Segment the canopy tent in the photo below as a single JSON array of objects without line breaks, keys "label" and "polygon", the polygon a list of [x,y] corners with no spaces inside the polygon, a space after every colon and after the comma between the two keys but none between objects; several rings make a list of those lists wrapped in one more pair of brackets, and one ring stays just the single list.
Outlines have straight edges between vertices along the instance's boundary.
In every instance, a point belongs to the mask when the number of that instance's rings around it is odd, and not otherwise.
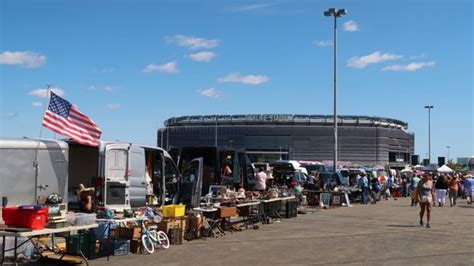
[{"label": "canopy tent", "polygon": [[423,165],[416,165],[413,167],[417,170],[418,170],[424,167]]},{"label": "canopy tent", "polygon": [[401,169],[401,173],[403,173],[408,172],[413,173],[413,170],[409,169],[410,168],[406,168],[402,170]]},{"label": "canopy tent", "polygon": [[372,168],[375,170],[384,170],[385,168],[381,165],[376,165]]},{"label": "canopy tent", "polygon": [[440,173],[450,173],[454,172],[451,168],[446,165],[444,165],[442,166],[436,170]]},{"label": "canopy tent", "polygon": [[431,166],[424,166],[424,167],[420,169],[416,169],[424,172],[436,172],[437,170],[435,167]]}]

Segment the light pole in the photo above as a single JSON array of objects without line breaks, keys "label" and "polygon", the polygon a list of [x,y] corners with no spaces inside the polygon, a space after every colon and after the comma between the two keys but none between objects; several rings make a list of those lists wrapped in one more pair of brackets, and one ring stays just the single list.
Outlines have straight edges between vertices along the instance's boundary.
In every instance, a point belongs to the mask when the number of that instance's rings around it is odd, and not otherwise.
[{"label": "light pole", "polygon": [[435,107],[431,105],[428,105],[423,108],[428,109],[428,145],[429,143],[428,152],[428,159],[430,165],[431,163],[431,129],[431,115],[430,117],[431,109],[432,109]]},{"label": "light pole", "polygon": [[324,12],[324,16],[329,17],[334,17],[334,34],[333,47],[334,61],[333,65],[334,83],[334,122],[334,163],[333,161],[334,169],[335,174],[337,170],[338,150],[338,142],[337,119],[337,18],[341,17],[347,14],[346,9],[340,9],[330,8]]},{"label": "light pole", "polygon": [[447,146],[447,163],[449,163],[449,154],[451,146]]},{"label": "light pole", "polygon": [[217,126],[218,120],[218,115],[216,115],[215,118],[215,146],[217,149],[217,138],[218,134],[217,132],[218,124]]}]

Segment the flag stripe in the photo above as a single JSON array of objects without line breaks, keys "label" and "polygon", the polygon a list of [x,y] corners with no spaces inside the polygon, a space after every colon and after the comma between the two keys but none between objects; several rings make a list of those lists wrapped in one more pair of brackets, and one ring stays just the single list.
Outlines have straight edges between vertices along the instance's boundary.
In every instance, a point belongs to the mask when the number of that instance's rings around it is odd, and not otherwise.
[{"label": "flag stripe", "polygon": [[82,131],[76,130],[73,128],[62,122],[60,118],[56,117],[48,116],[44,119],[48,121],[46,122],[54,123],[57,125],[65,125],[61,127],[63,127],[68,129],[68,131],[77,136],[82,136],[91,140],[97,139],[100,137],[96,135],[92,135],[86,132]]},{"label": "flag stripe", "polygon": [[86,133],[80,132],[69,127],[65,124],[63,122],[62,124],[60,119],[57,119],[57,117],[45,116],[44,121],[44,123],[50,124],[54,126],[59,127],[63,129],[78,138],[91,141],[96,141],[99,139],[95,136],[92,136]]},{"label": "flag stripe", "polygon": [[83,139],[84,138],[77,137],[69,132],[61,126],[56,126],[56,124],[54,123],[49,123],[45,121],[43,121],[43,126],[47,127],[48,128],[54,132],[70,137],[76,141],[81,144],[93,146],[97,146],[99,145],[98,141],[91,141]]},{"label": "flag stripe", "polygon": [[71,108],[71,113],[78,116],[78,119],[82,119],[84,121],[89,123],[94,126],[97,126],[95,122],[81,112],[73,105]]},{"label": "flag stripe", "polygon": [[100,135],[101,131],[97,129],[97,127],[91,125],[86,123],[86,122],[79,120],[75,119],[72,115],[70,115],[67,120],[74,124],[75,125],[79,127],[81,127],[88,131],[93,132]]},{"label": "flag stripe", "polygon": [[96,138],[100,138],[100,134],[99,134],[95,132],[91,132],[72,123],[67,119],[65,119],[62,117],[49,112],[48,110],[45,116],[48,115],[53,121],[54,119],[57,123],[61,123],[64,124],[74,131],[78,133],[76,134],[84,134],[92,136]]}]

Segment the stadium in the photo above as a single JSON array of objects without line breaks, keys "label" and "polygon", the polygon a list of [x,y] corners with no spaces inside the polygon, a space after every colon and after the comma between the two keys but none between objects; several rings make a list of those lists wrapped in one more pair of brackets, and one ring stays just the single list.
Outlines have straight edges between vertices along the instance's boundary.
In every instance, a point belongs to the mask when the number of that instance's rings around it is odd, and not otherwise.
[{"label": "stadium", "polygon": [[[278,159],[307,160],[327,161],[329,164],[333,159],[334,139],[333,116],[323,115],[258,114],[250,115],[216,115],[171,117],[164,122],[164,128],[158,129],[157,145],[168,150],[188,146],[217,146],[223,148],[246,149],[252,161],[272,161]],[[380,164],[400,167],[410,162],[411,156],[414,152],[414,134],[409,132],[407,123],[399,120],[387,118],[363,116],[338,116],[338,161],[362,165],[373,165]]]}]

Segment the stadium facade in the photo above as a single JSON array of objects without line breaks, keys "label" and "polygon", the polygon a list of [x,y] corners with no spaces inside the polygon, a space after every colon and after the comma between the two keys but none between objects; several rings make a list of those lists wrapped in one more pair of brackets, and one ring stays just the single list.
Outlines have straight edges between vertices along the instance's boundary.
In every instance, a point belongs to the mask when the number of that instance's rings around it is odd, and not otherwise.
[{"label": "stadium facade", "polygon": [[[216,115],[172,117],[165,121],[164,128],[159,129],[157,141],[159,146],[168,150],[188,146],[214,146],[232,148],[243,148],[247,150],[253,161],[269,161],[281,159],[331,161],[333,157],[334,140],[333,117],[324,115],[256,114],[258,115]],[[351,162],[353,164],[373,165],[378,164],[396,166],[402,166],[410,162],[411,155],[414,154],[414,134],[407,131],[408,124],[399,120],[387,118],[363,116],[338,116],[338,129],[339,161]]]}]

